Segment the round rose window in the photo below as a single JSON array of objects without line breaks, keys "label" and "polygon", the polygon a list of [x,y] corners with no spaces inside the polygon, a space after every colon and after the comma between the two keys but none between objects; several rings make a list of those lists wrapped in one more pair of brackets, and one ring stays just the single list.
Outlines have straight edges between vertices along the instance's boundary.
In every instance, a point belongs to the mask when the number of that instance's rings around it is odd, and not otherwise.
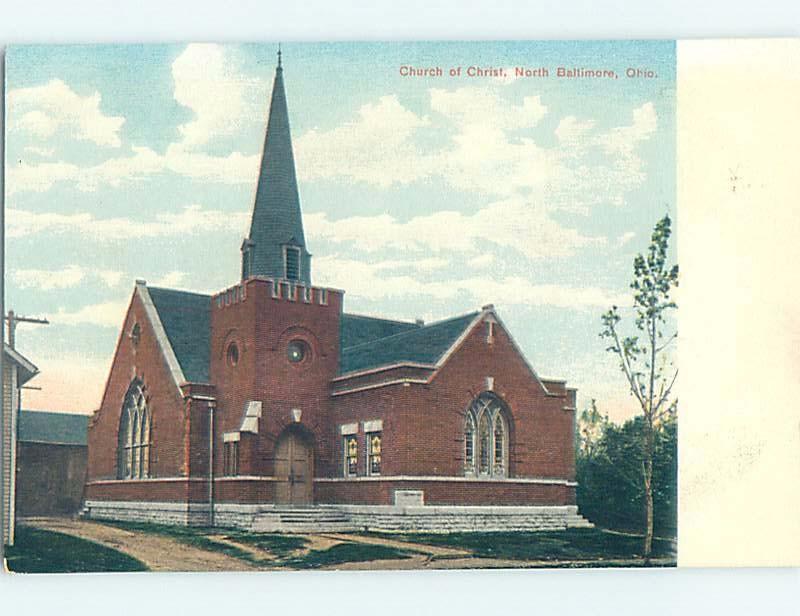
[{"label": "round rose window", "polygon": [[308,345],[303,340],[292,340],[287,347],[287,356],[290,362],[295,363],[301,363],[308,357],[309,353]]}]

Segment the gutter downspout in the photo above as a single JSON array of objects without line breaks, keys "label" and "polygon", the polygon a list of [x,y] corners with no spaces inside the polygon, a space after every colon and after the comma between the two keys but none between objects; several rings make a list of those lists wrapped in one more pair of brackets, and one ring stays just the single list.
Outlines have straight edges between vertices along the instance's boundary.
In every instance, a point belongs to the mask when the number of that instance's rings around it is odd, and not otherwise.
[{"label": "gutter downspout", "polygon": [[208,401],[209,417],[209,452],[208,459],[209,463],[208,476],[209,525],[213,527],[215,523],[214,518],[214,445],[215,436],[214,431],[214,422],[215,400]]}]

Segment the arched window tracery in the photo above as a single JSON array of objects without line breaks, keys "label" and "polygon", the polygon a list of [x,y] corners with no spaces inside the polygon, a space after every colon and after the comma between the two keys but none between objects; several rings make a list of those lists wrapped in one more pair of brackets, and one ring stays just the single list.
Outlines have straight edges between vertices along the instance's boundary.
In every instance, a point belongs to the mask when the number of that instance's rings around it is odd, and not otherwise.
[{"label": "arched window tracery", "polygon": [[149,466],[151,419],[143,384],[137,378],[131,384],[125,397],[121,414],[118,434],[117,467],[117,479],[139,479],[149,476]]},{"label": "arched window tracery", "polygon": [[483,411],[478,422],[478,432],[479,436],[478,440],[479,446],[478,460],[479,460],[478,468],[479,474],[484,475],[490,474],[491,466],[491,438],[490,419],[489,414]]},{"label": "arched window tracery", "polygon": [[464,446],[465,472],[469,474],[475,472],[475,444],[476,430],[475,421],[472,413],[467,412],[464,435]]},{"label": "arched window tracery", "polygon": [[504,413],[505,405],[498,397],[488,391],[476,398],[468,408],[465,419],[464,438],[464,462],[465,474],[480,477],[505,477],[508,473],[508,427]]}]

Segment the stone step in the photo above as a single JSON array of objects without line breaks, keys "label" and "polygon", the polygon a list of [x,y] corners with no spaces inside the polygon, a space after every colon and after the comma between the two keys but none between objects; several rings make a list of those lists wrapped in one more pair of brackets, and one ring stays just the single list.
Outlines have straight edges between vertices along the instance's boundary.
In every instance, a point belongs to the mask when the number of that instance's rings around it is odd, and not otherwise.
[{"label": "stone step", "polygon": [[273,521],[261,520],[253,525],[252,530],[255,532],[301,534],[353,532],[363,529],[354,526],[351,522],[327,523],[284,523],[280,521]]}]

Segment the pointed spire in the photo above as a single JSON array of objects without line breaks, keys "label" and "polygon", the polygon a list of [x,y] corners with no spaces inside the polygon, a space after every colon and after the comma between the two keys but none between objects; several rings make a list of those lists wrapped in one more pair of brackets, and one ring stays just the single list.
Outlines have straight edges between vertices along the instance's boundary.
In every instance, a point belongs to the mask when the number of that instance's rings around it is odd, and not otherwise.
[{"label": "pointed spire", "polygon": [[295,169],[281,59],[281,51],[279,46],[278,58],[260,167],[249,236],[242,245],[242,279],[257,276],[295,280],[310,285],[310,256],[306,249]]}]

